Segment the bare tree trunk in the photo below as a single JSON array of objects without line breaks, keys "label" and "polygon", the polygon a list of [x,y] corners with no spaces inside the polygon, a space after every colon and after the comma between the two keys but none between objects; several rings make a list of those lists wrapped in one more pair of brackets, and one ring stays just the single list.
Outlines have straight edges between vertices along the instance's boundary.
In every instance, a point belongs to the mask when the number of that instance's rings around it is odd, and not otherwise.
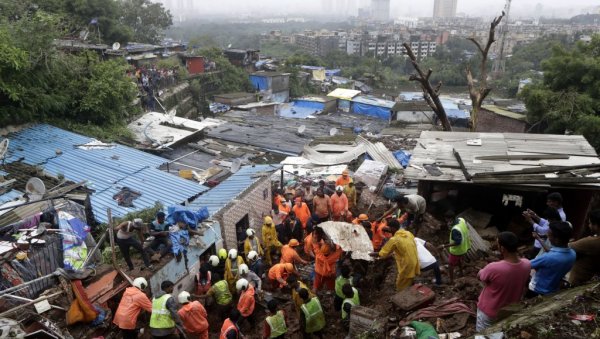
[{"label": "bare tree trunk", "polygon": [[491,91],[491,88],[488,87],[487,80],[488,70],[487,66],[489,50],[495,41],[495,28],[499,25],[505,14],[503,10],[501,16],[495,18],[491,23],[487,41],[485,48],[473,37],[467,39],[473,42],[476,46],[482,58],[480,68],[479,83],[475,85],[472,73],[470,66],[467,67],[466,73],[470,98],[472,102],[471,123],[471,130],[476,131],[478,113],[484,100]]},{"label": "bare tree trunk", "polygon": [[408,43],[403,43],[404,48],[405,48],[413,66],[418,74],[412,74],[409,78],[409,80],[419,82],[422,90],[424,99],[437,116],[441,123],[444,131],[453,131],[451,126],[444,108],[439,98],[439,92],[442,85],[440,81],[435,88],[429,83],[429,79],[433,71],[430,68],[425,74],[418,63],[417,59]]}]

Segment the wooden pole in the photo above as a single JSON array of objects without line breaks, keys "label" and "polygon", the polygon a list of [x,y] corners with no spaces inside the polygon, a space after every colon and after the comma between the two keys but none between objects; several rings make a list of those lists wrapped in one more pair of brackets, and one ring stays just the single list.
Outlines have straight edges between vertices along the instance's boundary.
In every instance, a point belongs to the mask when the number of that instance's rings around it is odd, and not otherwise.
[{"label": "wooden pole", "polygon": [[108,229],[102,236],[96,245],[90,252],[85,260],[83,264],[83,267],[86,267],[90,260],[96,253],[105,240],[108,234]]}]

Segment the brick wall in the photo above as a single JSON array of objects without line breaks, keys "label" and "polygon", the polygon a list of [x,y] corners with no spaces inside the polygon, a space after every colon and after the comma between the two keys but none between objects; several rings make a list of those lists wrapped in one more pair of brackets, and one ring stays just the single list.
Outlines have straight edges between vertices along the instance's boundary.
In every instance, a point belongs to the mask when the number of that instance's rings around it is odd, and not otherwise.
[{"label": "brick wall", "polygon": [[271,183],[270,178],[263,178],[256,183],[238,197],[235,202],[231,203],[214,217],[220,222],[224,242],[223,246],[228,249],[237,247],[237,242],[236,225],[247,213],[249,218],[249,222],[252,228],[256,230],[258,236],[261,238],[261,230],[263,222],[263,216],[269,214],[271,210]]},{"label": "brick wall", "polygon": [[485,109],[481,109],[478,115],[478,119],[476,131],[479,132],[503,132],[522,133],[526,132],[527,127],[527,123],[524,121],[503,116],[487,110]]}]

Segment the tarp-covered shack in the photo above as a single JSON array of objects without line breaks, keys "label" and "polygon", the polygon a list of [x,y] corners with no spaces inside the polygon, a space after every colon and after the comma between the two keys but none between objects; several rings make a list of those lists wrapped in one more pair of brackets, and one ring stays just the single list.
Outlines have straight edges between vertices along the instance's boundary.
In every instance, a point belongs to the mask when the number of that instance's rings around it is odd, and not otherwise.
[{"label": "tarp-covered shack", "polygon": [[352,112],[358,114],[366,115],[389,121],[391,122],[393,120],[392,113],[392,109],[395,104],[395,102],[382,99],[370,96],[358,96],[352,99]]},{"label": "tarp-covered shack", "polygon": [[362,92],[358,90],[354,90],[341,88],[337,88],[331,92],[326,96],[336,98],[338,99],[338,109],[345,112],[350,112],[351,100]]}]

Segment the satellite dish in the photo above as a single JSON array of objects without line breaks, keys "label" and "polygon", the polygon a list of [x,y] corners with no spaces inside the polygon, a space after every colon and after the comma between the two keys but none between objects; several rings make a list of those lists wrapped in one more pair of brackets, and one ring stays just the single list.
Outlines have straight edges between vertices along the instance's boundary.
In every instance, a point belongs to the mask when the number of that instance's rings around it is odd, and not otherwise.
[{"label": "satellite dish", "polygon": [[119,42],[115,42],[114,44],[113,42],[112,49],[114,51],[116,51],[120,49],[120,44]]},{"label": "satellite dish", "polygon": [[9,139],[5,139],[0,142],[0,160],[4,159],[7,151],[8,151],[9,141]]},{"label": "satellite dish", "polygon": [[334,136],[338,133],[338,129],[336,128],[331,128],[329,132],[330,136]]},{"label": "satellite dish", "polygon": [[298,127],[297,133],[300,134],[304,134],[302,133],[306,130],[306,126],[304,125],[302,125]]},{"label": "satellite dish", "polygon": [[227,48],[231,48],[232,46],[232,44],[228,44]]},{"label": "satellite dish", "polygon": [[241,164],[241,160],[239,159],[234,159],[232,162],[231,169],[229,170],[233,173],[235,173],[240,170]]},{"label": "satellite dish", "polygon": [[46,188],[45,185],[42,180],[36,177],[33,177],[28,180],[26,184],[25,189],[31,201],[36,201],[41,200],[43,196],[46,192]]}]

